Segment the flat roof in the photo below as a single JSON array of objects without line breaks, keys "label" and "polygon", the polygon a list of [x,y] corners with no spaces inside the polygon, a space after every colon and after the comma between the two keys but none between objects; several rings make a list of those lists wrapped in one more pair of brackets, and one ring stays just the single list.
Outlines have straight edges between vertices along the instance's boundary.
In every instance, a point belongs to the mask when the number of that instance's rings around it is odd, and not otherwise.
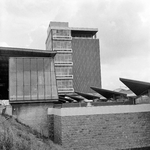
[{"label": "flat roof", "polygon": [[81,28],[77,27],[61,27],[55,26],[51,26],[50,29],[60,29],[65,30],[78,31],[89,31],[98,32],[98,28],[85,28],[79,27]]},{"label": "flat roof", "polygon": [[48,50],[34,49],[20,48],[4,47],[0,47],[0,58],[1,56],[10,57],[54,57],[56,54],[56,52]]},{"label": "flat roof", "polygon": [[107,98],[107,99],[112,98],[115,96],[127,96],[127,94],[119,92],[109,90],[105,89],[103,89],[95,87],[91,87],[91,89],[92,89],[103,96]]},{"label": "flat roof", "polygon": [[148,82],[146,82],[134,80],[122,78],[120,78],[120,81],[124,83],[130,90],[134,92],[137,96],[147,93],[147,92],[150,88],[150,83]]}]

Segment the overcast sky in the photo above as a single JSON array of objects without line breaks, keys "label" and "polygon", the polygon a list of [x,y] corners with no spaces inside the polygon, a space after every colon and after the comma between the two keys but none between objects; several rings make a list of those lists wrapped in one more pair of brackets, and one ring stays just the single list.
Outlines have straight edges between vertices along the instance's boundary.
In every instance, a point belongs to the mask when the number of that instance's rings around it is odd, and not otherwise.
[{"label": "overcast sky", "polygon": [[69,22],[69,26],[74,27],[87,27],[98,28],[98,33],[97,35],[100,41],[101,64],[102,82],[102,87],[109,89],[115,89],[124,86],[119,80],[119,77],[132,79],[150,82],[150,0],[0,0],[0,46],[10,47],[27,48],[36,48],[45,50],[45,43],[47,31],[48,26],[50,21],[60,21]]}]

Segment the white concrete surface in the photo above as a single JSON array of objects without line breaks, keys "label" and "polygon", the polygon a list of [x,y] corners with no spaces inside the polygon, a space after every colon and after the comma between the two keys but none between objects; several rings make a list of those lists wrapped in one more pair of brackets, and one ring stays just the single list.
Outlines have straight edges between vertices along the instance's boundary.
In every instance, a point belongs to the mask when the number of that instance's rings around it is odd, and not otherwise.
[{"label": "white concrete surface", "polygon": [[105,106],[89,107],[78,107],[62,108],[48,108],[48,115],[55,114],[53,115],[62,116],[73,116],[88,115],[105,114],[111,114],[128,113],[145,112],[149,112],[150,110],[150,104],[141,104],[139,105],[125,105],[109,106]]}]

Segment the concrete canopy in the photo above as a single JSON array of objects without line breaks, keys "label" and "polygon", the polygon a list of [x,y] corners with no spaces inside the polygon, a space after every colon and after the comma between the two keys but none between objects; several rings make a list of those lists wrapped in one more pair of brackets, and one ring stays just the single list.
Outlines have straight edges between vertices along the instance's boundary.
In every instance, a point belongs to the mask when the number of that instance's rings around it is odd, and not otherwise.
[{"label": "concrete canopy", "polygon": [[147,93],[147,92],[150,88],[150,83],[141,81],[134,80],[128,79],[120,78],[120,81],[124,83],[130,90],[134,92],[137,96]]},{"label": "concrete canopy", "polygon": [[93,89],[95,91],[108,99],[113,98],[117,96],[122,96],[126,97],[128,95],[123,93],[122,93],[109,90],[99,88],[93,87],[90,88]]},{"label": "concrete canopy", "polygon": [[100,98],[100,97],[89,94],[78,92],[74,92],[81,96],[89,100],[93,100],[98,98],[99,100]]}]

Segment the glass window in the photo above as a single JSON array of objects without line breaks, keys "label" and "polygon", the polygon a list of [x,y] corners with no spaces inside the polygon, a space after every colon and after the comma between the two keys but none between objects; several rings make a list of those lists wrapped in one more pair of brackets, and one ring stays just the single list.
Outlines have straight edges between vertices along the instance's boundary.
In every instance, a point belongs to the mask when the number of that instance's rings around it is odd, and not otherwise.
[{"label": "glass window", "polygon": [[55,68],[56,70],[56,75],[59,76],[63,76],[72,75],[72,67],[57,67]]},{"label": "glass window", "polygon": [[37,95],[38,91],[37,89],[37,85],[32,85],[31,83],[31,99],[37,99]]},{"label": "glass window", "polygon": [[54,72],[55,70],[54,66],[54,62],[53,59],[50,59],[51,67],[51,72]]},{"label": "glass window", "polygon": [[37,77],[37,72],[33,71],[31,71],[31,84],[32,86],[36,86],[37,84],[37,80],[38,82]]},{"label": "glass window", "polygon": [[71,48],[71,41],[53,41],[53,48],[55,49],[62,50],[60,49],[65,50],[70,50]]},{"label": "glass window", "polygon": [[10,89],[9,92],[10,96],[10,100],[16,100],[16,94],[17,96],[16,91],[16,85],[12,86],[10,86],[9,89]]},{"label": "glass window", "polygon": [[52,99],[57,99],[58,97],[57,90],[56,86],[52,86]]},{"label": "glass window", "polygon": [[[55,87],[56,89],[56,81],[54,69],[54,64],[53,59],[47,58],[10,58],[10,63],[9,61],[10,68],[9,72],[10,72],[9,80],[10,96],[10,100],[16,100],[14,99],[21,100],[27,100],[34,99],[32,100],[41,99],[50,99],[52,96],[52,85],[54,89]],[[56,92],[56,97],[57,95],[57,88],[56,91],[54,91],[53,90],[54,96]],[[11,64],[12,62],[13,64],[13,65]],[[15,69],[16,67],[16,71]]]},{"label": "glass window", "polygon": [[38,85],[38,99],[44,99],[44,86],[42,85]]},{"label": "glass window", "polygon": [[14,58],[10,58],[9,61],[9,71],[12,72],[16,72],[16,59]]},{"label": "glass window", "polygon": [[71,80],[57,80],[57,84],[58,88],[73,88],[73,81]]},{"label": "glass window", "polygon": [[29,85],[24,85],[24,94],[23,92],[24,96],[25,101],[26,100],[30,100],[30,90],[31,92],[30,87]]},{"label": "glass window", "polygon": [[23,69],[23,59],[21,58],[17,58],[17,72],[20,72],[21,71],[22,73]]},{"label": "glass window", "polygon": [[49,72],[50,72],[50,59],[46,58],[44,58],[44,71]]},{"label": "glass window", "polygon": [[28,71],[24,71],[24,85],[30,85],[30,72]]},{"label": "glass window", "polygon": [[45,86],[45,97],[46,99],[50,99],[52,94],[52,90],[50,84],[49,86]]},{"label": "glass window", "polygon": [[9,78],[9,83],[12,87],[15,86],[16,86],[17,78],[16,77],[16,73],[14,72],[9,73],[11,74]]},{"label": "glass window", "polygon": [[54,72],[51,72],[51,85],[56,85],[56,81],[55,74]]},{"label": "glass window", "polygon": [[44,71],[43,73],[44,69],[43,67],[44,67],[43,63],[43,59],[39,58],[38,60],[37,58],[38,66],[38,85],[44,85]]},{"label": "glass window", "polygon": [[23,100],[23,85],[18,85],[17,88],[17,100]]},{"label": "glass window", "polygon": [[63,63],[72,62],[72,54],[56,54],[55,58],[55,62],[60,63],[58,62],[62,63],[65,62]]},{"label": "glass window", "polygon": [[29,73],[30,69],[30,59],[28,58],[24,58],[24,69],[23,67],[24,71],[28,71]]},{"label": "glass window", "polygon": [[17,72],[17,85],[23,85],[23,70],[21,71],[22,70],[18,71]]},{"label": "glass window", "polygon": [[32,58],[31,61],[31,71],[34,72],[32,71],[37,72],[37,65],[36,58]]},{"label": "glass window", "polygon": [[45,85],[50,85],[51,81],[50,76],[50,72],[45,72],[44,76],[45,75],[44,79],[45,77]]}]

